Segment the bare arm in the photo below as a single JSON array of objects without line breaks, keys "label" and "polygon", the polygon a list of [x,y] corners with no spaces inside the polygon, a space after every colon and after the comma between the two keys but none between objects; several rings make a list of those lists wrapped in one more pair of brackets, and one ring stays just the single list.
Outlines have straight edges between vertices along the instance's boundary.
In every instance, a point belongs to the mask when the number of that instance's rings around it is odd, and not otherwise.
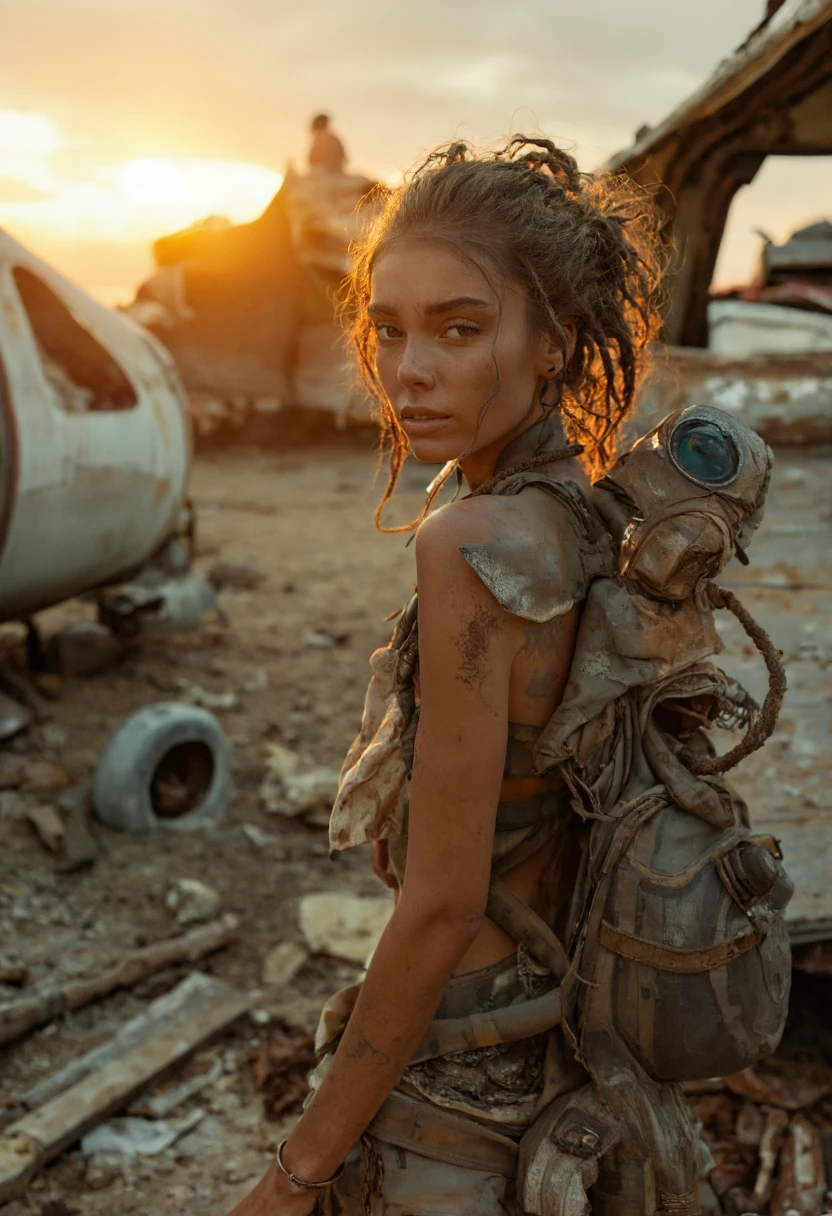
[{"label": "bare arm", "polygon": [[[329,1071],[286,1146],[283,1161],[301,1178],[320,1179],[330,1176],[354,1146],[401,1075],[437,1009],[449,978],[483,924],[490,876],[493,834],[506,746],[509,683],[513,658],[522,641],[513,618],[503,611],[457,551],[461,539],[471,539],[470,520],[446,511],[432,518],[419,534],[416,551],[419,592],[420,673],[422,709],[416,744],[411,792],[407,872],[400,898],[371,962],[358,1001]],[[467,527],[465,538],[458,536],[460,526]]]}]

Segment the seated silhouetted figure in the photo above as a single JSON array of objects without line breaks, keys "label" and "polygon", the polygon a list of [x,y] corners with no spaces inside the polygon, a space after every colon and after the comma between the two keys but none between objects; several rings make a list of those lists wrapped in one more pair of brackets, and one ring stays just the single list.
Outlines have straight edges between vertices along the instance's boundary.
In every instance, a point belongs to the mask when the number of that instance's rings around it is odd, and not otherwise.
[{"label": "seated silhouetted figure", "polygon": [[313,171],[322,169],[334,172],[344,172],[346,160],[346,154],[343,144],[330,128],[330,117],[325,114],[318,114],[311,121],[312,141],[309,153],[309,166]]}]

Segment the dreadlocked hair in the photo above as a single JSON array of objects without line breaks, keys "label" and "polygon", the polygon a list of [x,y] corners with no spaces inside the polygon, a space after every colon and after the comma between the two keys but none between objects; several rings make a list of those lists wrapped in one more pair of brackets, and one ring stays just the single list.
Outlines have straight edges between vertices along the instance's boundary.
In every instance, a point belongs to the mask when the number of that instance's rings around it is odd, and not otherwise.
[{"label": "dreadlocked hair", "polygon": [[377,406],[382,452],[389,451],[388,481],[374,520],[382,531],[408,531],[422,521],[436,495],[430,493],[421,519],[399,528],[384,528],[380,517],[393,494],[408,450],[406,438],[378,379],[375,366],[376,332],[368,314],[373,266],[383,250],[399,238],[415,234],[447,241],[487,273],[494,271],[525,289],[537,324],[568,347],[561,317],[574,319],[577,332],[575,348],[559,375],[546,408],[559,411],[568,440],[583,445],[582,462],[593,479],[603,474],[614,460],[618,431],[633,409],[635,394],[646,365],[646,348],[659,331],[659,291],[665,258],[659,238],[655,211],[646,192],[620,175],[580,173],[575,159],[548,139],[516,135],[498,151],[476,152],[460,141],[435,149],[399,188],[381,197],[365,236],[352,248],[353,260],[342,307],[361,378]]}]

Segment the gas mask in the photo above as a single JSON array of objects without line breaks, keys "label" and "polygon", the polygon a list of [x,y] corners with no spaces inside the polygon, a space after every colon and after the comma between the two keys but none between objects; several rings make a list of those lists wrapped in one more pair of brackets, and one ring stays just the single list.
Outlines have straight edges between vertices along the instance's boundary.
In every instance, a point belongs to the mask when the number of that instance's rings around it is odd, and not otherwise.
[{"label": "gas mask", "polygon": [[773,459],[771,451],[758,435],[723,411],[710,406],[695,405],[669,415],[617,462],[608,475],[594,485],[594,500],[619,544],[619,573],[632,580],[652,598],[678,602],[692,595],[698,598],[706,584],[720,572],[734,553],[745,563],[745,548],[762,519],[764,500]]}]

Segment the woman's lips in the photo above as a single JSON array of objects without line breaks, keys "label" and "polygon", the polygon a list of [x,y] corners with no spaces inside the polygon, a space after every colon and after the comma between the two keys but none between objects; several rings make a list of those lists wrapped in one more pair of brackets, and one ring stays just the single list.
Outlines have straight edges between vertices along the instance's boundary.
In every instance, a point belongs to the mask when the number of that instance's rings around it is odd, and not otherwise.
[{"label": "woman's lips", "polygon": [[433,434],[440,430],[450,421],[450,417],[433,412],[424,411],[411,414],[403,414],[400,419],[402,427],[409,436],[424,436]]}]

